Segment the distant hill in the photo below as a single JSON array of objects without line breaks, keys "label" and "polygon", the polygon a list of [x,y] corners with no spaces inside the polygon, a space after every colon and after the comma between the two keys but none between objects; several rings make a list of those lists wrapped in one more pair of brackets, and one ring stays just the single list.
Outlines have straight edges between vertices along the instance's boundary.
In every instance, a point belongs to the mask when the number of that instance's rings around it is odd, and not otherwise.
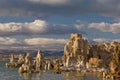
[{"label": "distant hill", "polygon": [[[32,54],[34,56],[38,55],[37,54],[37,50],[5,50],[1,49],[0,52],[0,54],[8,55],[11,54],[22,54],[26,55],[27,52],[28,54],[28,52]],[[48,56],[62,56],[63,55],[63,51],[41,51],[45,54],[42,54],[47,57]]]}]

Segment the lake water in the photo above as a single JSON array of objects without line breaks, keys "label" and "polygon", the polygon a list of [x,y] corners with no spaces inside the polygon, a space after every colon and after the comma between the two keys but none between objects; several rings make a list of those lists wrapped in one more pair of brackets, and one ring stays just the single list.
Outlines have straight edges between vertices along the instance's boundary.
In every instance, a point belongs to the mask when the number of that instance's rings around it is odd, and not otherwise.
[{"label": "lake water", "polygon": [[41,71],[40,73],[34,74],[21,74],[23,75],[18,74],[18,69],[17,68],[15,69],[8,69],[4,67],[6,66],[4,66],[6,62],[0,62],[0,80],[102,80],[100,79],[95,76],[90,74],[88,75],[84,75],[79,72],[63,72],[60,74],[54,74],[51,70],[47,71]]}]

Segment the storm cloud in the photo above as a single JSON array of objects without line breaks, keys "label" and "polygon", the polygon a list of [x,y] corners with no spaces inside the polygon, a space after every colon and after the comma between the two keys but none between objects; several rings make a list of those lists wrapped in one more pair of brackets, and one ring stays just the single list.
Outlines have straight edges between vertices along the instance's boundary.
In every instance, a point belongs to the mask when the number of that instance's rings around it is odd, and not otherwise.
[{"label": "storm cloud", "polygon": [[24,16],[22,17],[26,16],[30,16],[39,18],[43,18],[43,19],[50,16],[55,15],[68,15],[83,14],[96,13],[102,15],[116,17],[120,17],[120,1],[118,0],[1,0],[0,3],[0,15],[3,16],[21,16],[19,17]]}]

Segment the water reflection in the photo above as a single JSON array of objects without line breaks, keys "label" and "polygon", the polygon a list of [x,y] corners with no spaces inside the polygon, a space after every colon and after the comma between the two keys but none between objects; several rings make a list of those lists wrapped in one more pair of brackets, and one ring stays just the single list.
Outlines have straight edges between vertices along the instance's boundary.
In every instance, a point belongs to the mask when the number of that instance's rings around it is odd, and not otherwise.
[{"label": "water reflection", "polygon": [[60,74],[55,74],[51,71],[41,71],[41,72],[36,74],[32,74],[32,75],[27,73],[21,74],[19,75],[22,76],[23,76],[25,80],[101,80],[99,78],[92,74],[88,74],[79,72],[72,72],[74,71],[68,72],[63,72]]},{"label": "water reflection", "polygon": [[64,72],[62,73],[64,77],[65,80],[100,80],[97,76],[90,74],[80,72],[76,72],[70,71],[72,72]]},{"label": "water reflection", "polygon": [[24,74],[19,74],[20,77],[24,77],[25,80],[31,80],[32,74],[26,73],[22,73]]}]

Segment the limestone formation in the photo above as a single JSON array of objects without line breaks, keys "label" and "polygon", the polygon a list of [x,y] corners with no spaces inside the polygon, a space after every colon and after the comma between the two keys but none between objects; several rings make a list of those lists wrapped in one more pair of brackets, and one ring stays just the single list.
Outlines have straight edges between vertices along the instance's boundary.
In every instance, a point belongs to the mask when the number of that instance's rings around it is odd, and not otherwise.
[{"label": "limestone formation", "polygon": [[19,54],[17,64],[19,67],[24,63],[24,55],[23,54]]},{"label": "limestone formation", "polygon": [[103,63],[102,59],[94,58],[90,58],[89,63],[90,66],[91,64],[91,67],[98,68],[98,67],[102,67],[102,61]]},{"label": "limestone formation", "polygon": [[[65,67],[66,67],[70,68],[71,66],[75,69],[78,68],[80,69],[85,68],[89,70],[99,69],[97,70],[100,71],[104,71],[101,69],[106,69],[108,72],[109,70],[110,69],[112,73],[119,71],[120,72],[120,44],[119,42],[106,42],[102,44],[90,45],[88,45],[88,41],[84,39],[83,39],[81,34],[71,34],[71,36],[67,43],[66,44],[64,48],[64,54],[62,58],[64,66]],[[110,66],[109,64],[110,62]]]},{"label": "limestone formation", "polygon": [[19,68],[18,72],[21,73],[35,73],[40,71],[41,70],[49,70],[53,68],[52,65],[52,61],[49,59],[45,59],[43,55],[42,51],[38,50],[37,56],[36,56],[35,60],[33,60],[31,54],[29,53],[28,52],[25,58],[24,63],[25,64],[21,64],[23,65]]},{"label": "limestone formation", "polygon": [[26,57],[25,58],[25,64],[28,65],[32,65],[32,57],[30,53],[27,53]]},{"label": "limestone formation", "polygon": [[53,65],[54,69],[53,67],[54,70],[54,73],[61,73],[62,69],[61,69],[59,60],[55,59],[57,60],[54,60]]},{"label": "limestone formation", "polygon": [[41,69],[43,59],[44,59],[42,51],[38,50],[38,51],[34,64],[37,72],[38,71]]},{"label": "limestone formation", "polygon": [[110,66],[110,69],[112,73],[115,73],[120,72],[120,44],[116,46],[114,50],[113,56],[109,66]]},{"label": "limestone formation", "polygon": [[17,63],[16,65],[14,58],[15,59],[13,54],[11,54],[10,57],[10,62],[8,63],[6,63],[6,67],[8,68],[12,68],[17,67]]},{"label": "limestone formation", "polygon": [[30,73],[34,71],[33,69],[32,58],[31,54],[29,53],[28,52],[25,58],[24,64],[21,64],[23,65],[19,68],[18,72],[21,73]]},{"label": "limestone formation", "polygon": [[82,59],[82,64],[84,64],[86,59],[87,59],[86,56],[89,52],[89,50],[88,41],[84,39],[83,39],[81,34],[71,34],[71,36],[69,40],[66,44],[64,48],[64,54],[62,60],[63,58],[63,62],[64,66],[68,67],[69,66],[74,66],[80,64],[81,64],[81,59],[80,61],[81,56],[80,58],[81,55],[84,59],[83,61]]}]

